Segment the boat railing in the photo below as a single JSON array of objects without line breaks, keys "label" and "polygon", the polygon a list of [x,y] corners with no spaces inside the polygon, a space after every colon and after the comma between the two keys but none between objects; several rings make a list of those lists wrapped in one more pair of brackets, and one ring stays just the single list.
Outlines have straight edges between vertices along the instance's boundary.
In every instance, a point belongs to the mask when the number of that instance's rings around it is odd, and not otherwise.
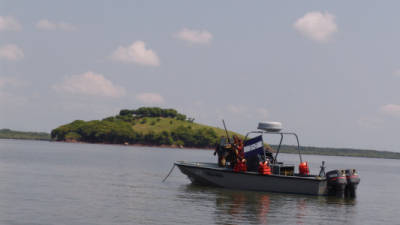
[{"label": "boat railing", "polygon": [[[245,139],[246,141],[250,134],[258,134],[263,135],[265,134],[280,135],[280,139],[279,144],[276,151],[274,159],[274,162],[278,162],[277,159],[278,156],[282,145],[283,139],[283,138],[285,135],[294,136],[296,140],[297,144],[297,148],[300,160],[300,162],[303,162],[302,157],[300,150],[300,148],[299,139],[297,134],[293,132],[278,132],[260,131],[251,131],[246,134]],[[264,146],[264,141],[262,142],[263,146]],[[264,152],[264,158],[265,156],[265,150]]]}]

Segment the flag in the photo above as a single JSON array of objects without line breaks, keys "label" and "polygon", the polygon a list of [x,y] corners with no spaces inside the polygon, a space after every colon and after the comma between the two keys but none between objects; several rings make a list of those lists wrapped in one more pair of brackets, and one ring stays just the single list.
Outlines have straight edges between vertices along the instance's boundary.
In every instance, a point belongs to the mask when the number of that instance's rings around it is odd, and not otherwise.
[{"label": "flag", "polygon": [[262,135],[261,135],[245,141],[244,146],[245,157],[246,159],[250,157],[256,156],[257,154],[262,155],[264,155],[264,151]]}]

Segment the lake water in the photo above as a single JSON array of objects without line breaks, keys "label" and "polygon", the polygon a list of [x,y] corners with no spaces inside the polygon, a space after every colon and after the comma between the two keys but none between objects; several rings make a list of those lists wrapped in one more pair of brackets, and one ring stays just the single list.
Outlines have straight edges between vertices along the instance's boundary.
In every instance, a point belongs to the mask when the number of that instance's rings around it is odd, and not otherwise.
[{"label": "lake water", "polygon": [[[189,150],[107,145],[60,143],[32,141],[0,140],[0,224],[21,225],[44,225],[63,224],[67,225],[154,224],[341,224],[400,224],[400,195],[398,190],[400,182],[400,160],[395,160],[303,155],[303,159],[309,162],[311,171],[317,174],[322,160],[326,161],[327,170],[338,168],[355,168],[359,170],[361,178],[356,200],[346,200],[333,197],[323,197],[259,192],[237,191],[191,185],[189,179],[176,168],[166,182],[161,182],[176,160],[201,161],[215,161],[212,151],[200,150]],[[280,154],[280,161],[298,164],[298,155]]]}]

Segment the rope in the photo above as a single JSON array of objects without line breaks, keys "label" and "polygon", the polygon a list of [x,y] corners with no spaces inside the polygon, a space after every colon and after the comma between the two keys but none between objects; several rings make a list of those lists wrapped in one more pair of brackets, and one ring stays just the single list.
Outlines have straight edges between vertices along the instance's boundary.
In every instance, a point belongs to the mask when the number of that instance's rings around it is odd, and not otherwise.
[{"label": "rope", "polygon": [[162,181],[163,182],[169,177],[175,167],[175,163],[171,169],[168,174]]}]

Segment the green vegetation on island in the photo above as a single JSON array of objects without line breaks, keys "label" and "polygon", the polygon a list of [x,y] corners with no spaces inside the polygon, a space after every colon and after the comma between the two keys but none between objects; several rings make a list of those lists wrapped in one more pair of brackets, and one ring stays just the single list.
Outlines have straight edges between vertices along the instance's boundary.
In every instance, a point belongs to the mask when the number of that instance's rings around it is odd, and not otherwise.
[{"label": "green vegetation on island", "polygon": [[50,140],[50,135],[49,133],[41,132],[30,132],[16,131],[8,129],[0,129],[0,139],[15,139],[34,140]]},{"label": "green vegetation on island", "polygon": [[194,122],[194,118],[187,118],[187,116],[179,113],[174,109],[164,109],[156,107],[142,107],[135,110],[122,109],[118,115],[105,118],[101,120],[86,121],[78,120],[72,122],[54,129],[51,133],[51,138],[58,141],[81,142],[119,144],[140,144],[154,146],[178,146],[202,148],[213,148],[219,136],[225,135],[225,131],[221,129],[196,123]]}]

